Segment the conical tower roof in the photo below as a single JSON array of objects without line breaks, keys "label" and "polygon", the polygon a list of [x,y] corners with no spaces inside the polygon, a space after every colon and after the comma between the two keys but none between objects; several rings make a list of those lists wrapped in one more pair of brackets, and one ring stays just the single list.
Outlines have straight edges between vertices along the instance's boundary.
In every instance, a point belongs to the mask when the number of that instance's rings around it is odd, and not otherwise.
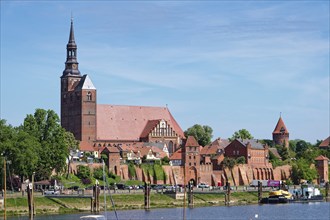
[{"label": "conical tower roof", "polygon": [[273,134],[276,133],[284,133],[288,134],[289,133],[283,121],[282,117],[280,117],[275,128],[273,132]]},{"label": "conical tower roof", "polygon": [[70,30],[69,40],[67,46],[67,48],[77,48],[77,46],[75,42],[74,32],[73,23],[73,19],[71,19],[71,23]]}]

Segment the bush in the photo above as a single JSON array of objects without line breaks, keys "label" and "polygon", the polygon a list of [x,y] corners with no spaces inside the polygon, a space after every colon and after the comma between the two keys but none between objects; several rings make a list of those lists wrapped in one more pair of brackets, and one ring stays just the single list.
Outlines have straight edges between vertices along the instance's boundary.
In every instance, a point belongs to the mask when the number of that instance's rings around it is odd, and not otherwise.
[{"label": "bush", "polygon": [[169,164],[170,160],[166,155],[162,160],[162,164],[167,165]]},{"label": "bush", "polygon": [[93,177],[97,179],[102,180],[103,178],[103,168],[101,167],[94,169],[93,173]]},{"label": "bush", "polygon": [[80,165],[80,166],[77,167],[77,177],[81,179],[89,178],[91,177],[91,173],[89,167]]},{"label": "bush", "polygon": [[134,179],[136,176],[136,172],[134,164],[130,163],[128,165],[129,176]]},{"label": "bush", "polygon": [[236,163],[239,164],[245,164],[246,162],[246,161],[244,156],[240,156],[242,157],[238,157],[236,160]]},{"label": "bush", "polygon": [[84,185],[88,185],[92,183],[91,179],[89,178],[85,178],[81,179],[81,181]]}]

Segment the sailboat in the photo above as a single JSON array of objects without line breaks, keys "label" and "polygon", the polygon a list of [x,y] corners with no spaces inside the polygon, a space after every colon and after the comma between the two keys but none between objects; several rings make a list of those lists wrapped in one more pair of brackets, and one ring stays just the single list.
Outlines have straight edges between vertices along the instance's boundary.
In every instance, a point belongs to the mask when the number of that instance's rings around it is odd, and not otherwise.
[{"label": "sailboat", "polygon": [[[103,160],[102,159],[103,174],[104,190],[104,214],[106,215],[93,215],[81,216],[80,219],[87,220],[107,220],[106,202],[106,186],[107,184],[106,183],[105,170],[105,164]],[[118,217],[116,211],[115,212],[116,216],[117,220],[118,220]]]}]

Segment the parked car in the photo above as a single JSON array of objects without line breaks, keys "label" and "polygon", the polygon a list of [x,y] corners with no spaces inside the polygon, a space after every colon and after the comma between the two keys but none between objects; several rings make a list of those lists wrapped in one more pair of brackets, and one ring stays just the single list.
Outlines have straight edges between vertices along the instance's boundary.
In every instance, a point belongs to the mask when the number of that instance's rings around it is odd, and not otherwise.
[{"label": "parked car", "polygon": [[[227,186],[225,186],[224,185],[223,190],[227,190]],[[231,185],[230,190],[234,190],[234,189]]]},{"label": "parked car", "polygon": [[160,184],[158,184],[150,187],[154,190],[161,190],[165,188],[165,186]]},{"label": "parked car", "polygon": [[77,185],[68,187],[69,190],[73,190],[77,191],[79,188],[79,186],[75,186]]},{"label": "parked car", "polygon": [[44,195],[59,195],[60,193],[60,191],[50,190],[46,190],[44,193]]},{"label": "parked car", "polygon": [[117,188],[122,190],[126,189],[127,186],[124,184],[118,183],[120,184],[116,184]]},{"label": "parked car", "polygon": [[125,185],[124,189],[128,190],[132,190],[133,188],[133,186],[127,185]]},{"label": "parked car", "polygon": [[209,188],[210,186],[208,184],[204,183],[200,183],[200,185],[199,183],[197,187],[200,188]]}]

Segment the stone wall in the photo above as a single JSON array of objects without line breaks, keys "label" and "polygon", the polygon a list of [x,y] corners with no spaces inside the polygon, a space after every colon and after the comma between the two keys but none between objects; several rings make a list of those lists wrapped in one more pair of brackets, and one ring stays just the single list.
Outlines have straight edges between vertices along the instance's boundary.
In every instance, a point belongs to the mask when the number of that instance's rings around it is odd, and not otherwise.
[{"label": "stone wall", "polygon": [[[273,169],[270,167],[258,168],[252,167],[246,164],[242,164],[235,166],[231,171],[227,168],[223,170],[212,170],[212,164],[208,164],[206,165],[200,165],[200,169],[197,176],[196,184],[202,183],[206,183],[213,186],[217,186],[219,181],[223,186],[228,180],[232,186],[233,185],[239,186],[240,185],[250,185],[253,179],[264,179],[285,180],[290,178],[291,174],[291,166],[289,165],[280,166]],[[163,169],[166,175],[166,180],[160,180],[156,181],[152,176],[150,176],[143,171],[144,170],[136,166],[136,179],[145,182],[149,182],[153,184],[168,184],[173,185],[180,184],[184,184],[184,168],[180,166],[171,166],[163,166]],[[77,166],[80,165],[89,166],[91,170],[92,170],[98,167],[102,167],[102,163],[86,164],[76,163],[72,163],[70,167],[71,167],[71,172],[75,174],[77,173]],[[127,165],[120,165],[120,176],[122,180],[129,180],[129,173]],[[267,169],[270,174],[266,175],[259,175],[259,177],[255,174],[260,170],[265,170]],[[190,181],[186,176],[186,182]],[[261,176],[264,178],[260,178]]]},{"label": "stone wall", "polygon": [[277,168],[273,169],[273,174],[274,180],[285,180],[289,178],[290,178],[291,174],[291,166],[289,165],[282,165],[284,166],[275,167]]},{"label": "stone wall", "polygon": [[197,184],[201,183],[205,183],[211,185],[212,185],[212,180],[213,168],[212,164],[202,164],[204,165],[200,165],[200,169],[198,174],[197,183]]}]

